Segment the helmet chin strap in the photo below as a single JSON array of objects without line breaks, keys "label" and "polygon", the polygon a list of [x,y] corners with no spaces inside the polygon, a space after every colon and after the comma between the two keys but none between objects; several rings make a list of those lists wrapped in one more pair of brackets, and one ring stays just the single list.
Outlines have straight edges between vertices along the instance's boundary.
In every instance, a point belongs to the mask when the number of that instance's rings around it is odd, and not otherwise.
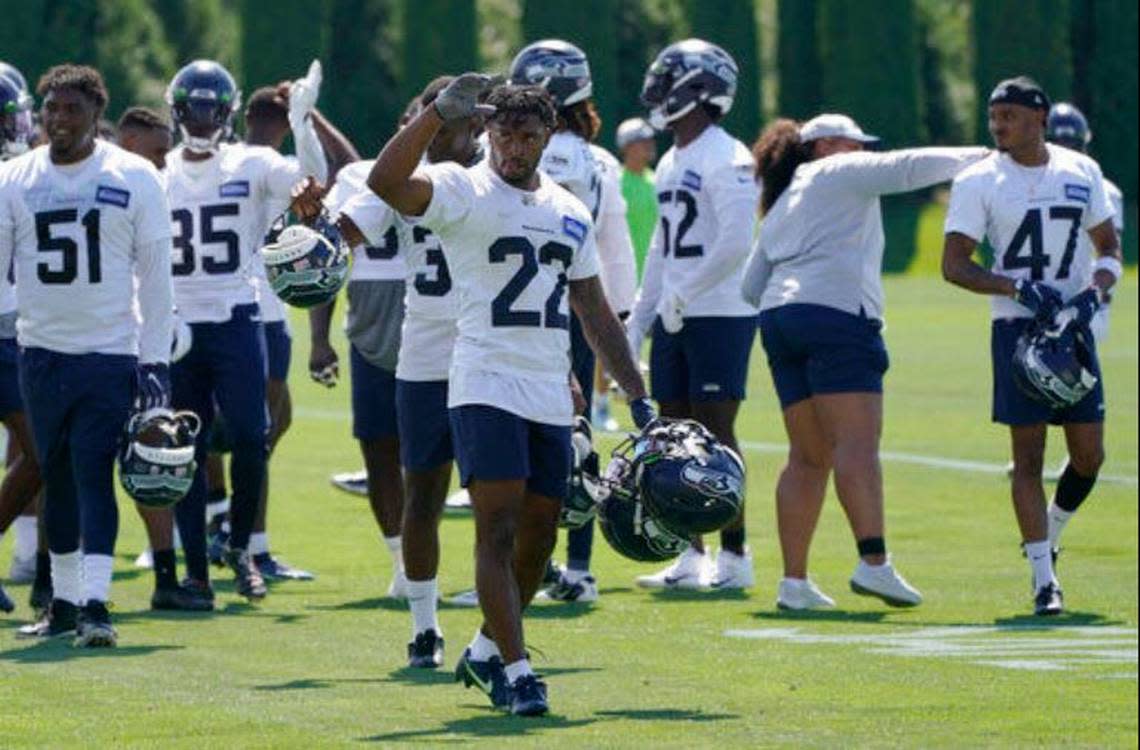
[{"label": "helmet chin strap", "polygon": [[218,145],[225,129],[218,128],[209,138],[196,137],[190,134],[186,126],[180,124],[179,129],[183,142],[188,149],[197,153],[214,154],[218,152]]},{"label": "helmet chin strap", "polygon": [[698,101],[693,101],[675,113],[668,113],[664,104],[654,108],[649,114],[649,123],[657,130],[664,130],[670,124],[683,117],[693,110],[697,105]]}]

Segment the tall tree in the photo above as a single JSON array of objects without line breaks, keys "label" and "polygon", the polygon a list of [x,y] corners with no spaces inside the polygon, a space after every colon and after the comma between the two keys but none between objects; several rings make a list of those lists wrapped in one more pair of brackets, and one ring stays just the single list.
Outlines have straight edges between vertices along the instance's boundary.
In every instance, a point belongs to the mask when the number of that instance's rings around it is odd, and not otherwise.
[{"label": "tall tree", "polygon": [[749,143],[758,135],[760,119],[761,83],[759,64],[759,44],[754,4],[749,0],[686,0],[686,9],[693,36],[718,44],[734,58],[740,71],[734,105],[724,121],[725,128],[735,136]]},{"label": "tall tree", "polygon": [[241,57],[240,43],[242,19],[233,5],[222,0],[196,0],[190,3],[183,0],[151,0],[151,5],[162,21],[166,35],[174,51],[176,65],[180,67],[196,59],[211,59],[220,62],[240,81],[244,80],[243,72],[240,67]]},{"label": "tall tree", "polygon": [[615,125],[626,118],[646,115],[645,107],[640,103],[640,95],[647,69],[657,54],[672,42],[689,36],[688,23],[683,14],[680,6],[668,0],[617,0],[617,87]]},{"label": "tall tree", "polygon": [[137,104],[159,107],[163,104],[165,88],[175,69],[175,56],[165,37],[161,21],[146,0],[100,0],[95,38],[96,66],[101,70],[110,93],[109,117],[113,119],[127,107]]},{"label": "tall tree", "polygon": [[245,91],[287,79],[294,79],[304,75],[311,60],[318,57],[322,48],[322,12],[320,6],[306,0],[274,0],[268,3],[251,0],[241,0],[240,10],[243,21],[241,28],[241,68],[243,73],[240,84]]},{"label": "tall tree", "polygon": [[405,99],[414,96],[430,81],[441,74],[458,74],[478,68],[476,9],[475,0],[407,0],[404,7],[403,60],[403,92]]},{"label": "tall tree", "polygon": [[818,113],[822,102],[821,78],[817,31],[817,0],[778,0],[778,37],[777,42],[779,114],[796,119],[806,119]]},{"label": "tall tree", "polygon": [[[1094,134],[1092,149],[1106,175],[1118,183],[1133,205],[1137,195],[1137,125],[1138,56],[1137,45],[1138,9],[1136,4],[1117,0],[1094,0],[1091,4],[1094,10],[1095,42],[1088,67],[1087,112]],[[1131,235],[1131,249],[1135,251],[1136,226],[1125,233]]]}]

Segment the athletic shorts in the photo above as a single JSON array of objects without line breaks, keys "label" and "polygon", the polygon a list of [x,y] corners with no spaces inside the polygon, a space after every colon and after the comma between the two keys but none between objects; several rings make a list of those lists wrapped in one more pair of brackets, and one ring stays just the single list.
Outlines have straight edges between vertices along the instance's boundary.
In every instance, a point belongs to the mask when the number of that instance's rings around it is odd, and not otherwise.
[{"label": "athletic shorts", "polygon": [[850,393],[882,393],[883,377],[889,367],[889,358],[881,333],[882,321],[820,305],[796,303],[765,310],[760,313],[761,337],[774,384],[782,409],[818,394]]},{"label": "athletic shorts", "polygon": [[1011,426],[1021,426],[1044,423],[1056,424],[1104,422],[1105,413],[1103,381],[1094,345],[1093,352],[1093,372],[1099,380],[1092,391],[1076,404],[1062,409],[1056,409],[1025,394],[1017,385],[1014,378],[1012,362],[1019,338],[1033,321],[1028,318],[994,319],[991,329],[991,348],[993,384],[992,421]]},{"label": "athletic shorts", "polygon": [[0,338],[0,418],[5,418],[11,414],[24,411],[23,401],[21,396],[18,369],[18,357],[19,349],[15,338]]},{"label": "athletic shorts", "polygon": [[285,381],[288,375],[291,358],[291,337],[285,320],[264,323],[266,343],[268,377],[270,380]]},{"label": "athletic shorts", "polygon": [[355,345],[350,345],[351,394],[353,419],[353,436],[359,440],[368,441],[397,436],[396,397],[396,380],[394,372],[376,366],[367,361]]},{"label": "athletic shorts", "polygon": [[448,381],[410,381],[396,378],[396,409],[401,467],[409,471],[427,471],[449,462],[454,458],[454,453],[447,405]]},{"label": "athletic shorts", "polygon": [[722,401],[740,401],[745,399],[749,360],[756,329],[756,316],[731,317],[685,317],[682,330],[676,334],[666,333],[658,317],[653,326],[650,359],[651,396],[660,403],[695,401],[709,402]]},{"label": "athletic shorts", "polygon": [[570,427],[553,425],[531,421],[507,411],[486,405],[470,404],[451,408],[449,414],[456,458],[459,468],[461,485],[467,487],[472,480],[502,480],[525,479],[528,491],[561,501],[565,498],[571,465]]}]

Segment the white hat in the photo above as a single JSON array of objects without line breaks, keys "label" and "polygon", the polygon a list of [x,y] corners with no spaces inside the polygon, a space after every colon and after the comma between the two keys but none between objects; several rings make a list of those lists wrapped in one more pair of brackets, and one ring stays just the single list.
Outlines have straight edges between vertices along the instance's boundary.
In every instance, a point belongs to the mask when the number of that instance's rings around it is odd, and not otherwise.
[{"label": "white hat", "polygon": [[616,145],[619,150],[623,149],[630,144],[637,141],[655,138],[655,131],[649,123],[643,118],[631,118],[621,122],[616,131]]},{"label": "white hat", "polygon": [[876,136],[868,135],[857,125],[853,119],[845,115],[828,113],[816,116],[802,125],[799,130],[800,141],[805,143],[822,138],[833,137],[845,138],[865,143],[877,143],[880,139]]}]

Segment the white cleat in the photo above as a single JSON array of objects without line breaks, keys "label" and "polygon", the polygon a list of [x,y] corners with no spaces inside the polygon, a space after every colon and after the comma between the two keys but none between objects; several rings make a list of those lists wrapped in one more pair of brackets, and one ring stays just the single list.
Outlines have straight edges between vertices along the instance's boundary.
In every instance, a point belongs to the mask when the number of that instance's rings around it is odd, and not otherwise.
[{"label": "white cleat", "polygon": [[832,608],[835,606],[835,601],[824,593],[809,579],[784,578],[779,582],[777,601],[777,608],[785,610],[806,610]]},{"label": "white cleat", "polygon": [[716,589],[748,589],[754,585],[753,561],[751,551],[747,546],[743,556],[722,548],[717,553],[715,565],[715,571],[710,585]]},{"label": "white cleat", "polygon": [[367,470],[360,470],[358,471],[337,473],[330,476],[330,483],[335,487],[352,495],[368,497]]},{"label": "white cleat", "polygon": [[398,599],[407,599],[407,580],[403,570],[401,568],[396,570],[391,581],[386,594],[387,598]]},{"label": "white cleat", "polygon": [[477,590],[473,589],[459,593],[448,600],[450,604],[457,606],[475,608],[479,606],[479,600]]},{"label": "white cleat", "polygon": [[138,555],[134,561],[134,567],[142,569],[153,569],[154,564],[152,548],[147,547]]},{"label": "white cleat", "polygon": [[850,581],[851,590],[858,594],[877,597],[890,606],[899,607],[911,607],[922,603],[922,595],[896,571],[888,558],[887,562],[876,567],[860,560]]},{"label": "white cleat", "polygon": [[564,571],[556,583],[538,592],[536,598],[543,601],[555,601],[588,603],[595,602],[600,598],[596,579],[591,575],[587,574],[580,577],[576,581],[571,581]]},{"label": "white cleat", "polygon": [[466,489],[462,489],[446,497],[445,507],[449,509],[471,509],[471,503],[470,495]]},{"label": "white cleat", "polygon": [[708,555],[688,547],[673,564],[655,574],[640,576],[636,579],[637,585],[644,588],[659,589],[706,589],[711,583],[712,577],[711,562]]}]

